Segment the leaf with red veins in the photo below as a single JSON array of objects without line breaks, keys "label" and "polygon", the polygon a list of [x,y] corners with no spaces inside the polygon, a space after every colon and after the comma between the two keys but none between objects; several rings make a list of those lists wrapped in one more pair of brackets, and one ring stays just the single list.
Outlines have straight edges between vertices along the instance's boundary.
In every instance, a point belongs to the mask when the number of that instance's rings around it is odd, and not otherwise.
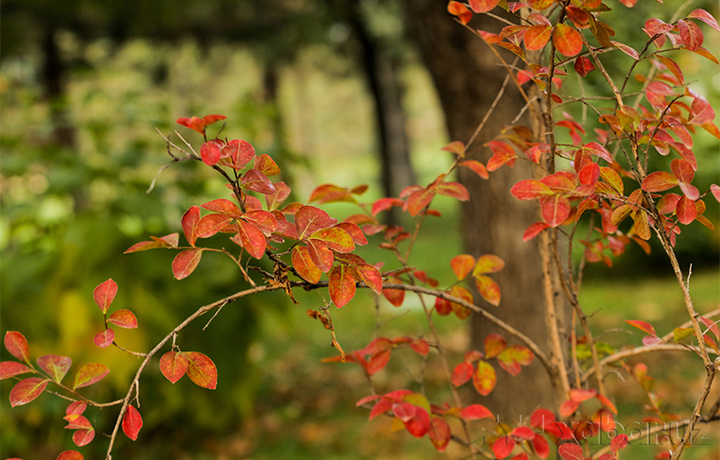
[{"label": "leaf with red veins", "polygon": [[192,206],[186,211],[182,217],[181,221],[184,234],[186,239],[191,246],[195,245],[197,238],[197,226],[199,222],[201,217],[200,212],[200,208],[197,206]]},{"label": "leaf with red veins", "polygon": [[15,331],[7,331],[4,338],[4,343],[5,347],[11,355],[27,364],[30,364],[30,359],[28,342],[22,333]]},{"label": "leaf with red veins", "polygon": [[108,317],[107,321],[119,327],[127,329],[133,329],[138,327],[137,319],[135,315],[129,310],[125,309],[121,309],[114,312]]},{"label": "leaf with red veins", "polygon": [[253,225],[265,234],[270,234],[276,231],[278,227],[278,223],[276,217],[270,212],[262,210],[255,210],[253,211],[249,211],[242,216],[242,220]]},{"label": "leaf with red veins", "polygon": [[111,279],[109,279],[96,287],[93,292],[93,298],[103,314],[105,314],[116,296],[118,289],[118,284]]},{"label": "leaf with red veins", "polygon": [[572,57],[578,54],[582,50],[583,44],[581,36],[579,32],[570,26],[563,23],[555,24],[555,28],[552,34],[553,43],[558,52],[568,57]]},{"label": "leaf with red veins", "polygon": [[73,390],[89,386],[98,382],[107,376],[109,372],[109,368],[103,364],[95,363],[90,363],[81,367],[76,373],[73,385]]},{"label": "leaf with red veins", "polygon": [[332,300],[336,307],[340,308],[348,303],[354,297],[356,290],[356,281],[353,275],[353,270],[348,266],[344,264],[338,264],[330,270],[328,275],[329,281],[329,293]]},{"label": "leaf with red veins", "polygon": [[229,158],[231,163],[230,166],[236,169],[242,169],[249,162],[255,158],[255,149],[251,144],[244,140],[233,139],[223,146],[220,153],[221,158]]},{"label": "leaf with red veins", "polygon": [[677,24],[678,29],[681,38],[687,49],[693,51],[701,47],[704,39],[701,29],[693,22],[680,19]]},{"label": "leaf with red veins", "polygon": [[506,341],[503,336],[495,333],[491,333],[486,336],[484,343],[485,354],[488,358],[492,358],[498,356],[502,351],[506,349],[507,345]]},{"label": "leaf with red veins", "polygon": [[9,395],[10,402],[12,407],[27,404],[41,395],[47,386],[50,380],[45,378],[31,377],[22,380],[13,386]]},{"label": "leaf with red veins", "polygon": [[133,441],[137,439],[139,432],[143,425],[142,417],[137,409],[132,405],[128,405],[122,421],[122,428],[125,435]]},{"label": "leaf with red veins", "polygon": [[46,372],[53,382],[60,383],[69,370],[72,364],[71,358],[62,356],[52,355],[45,355],[37,358],[37,365]]},{"label": "leaf with red veins", "polygon": [[499,3],[499,0],[469,0],[469,5],[473,12],[478,13],[484,13],[489,11],[496,7]]},{"label": "leaf with red veins", "polygon": [[293,267],[301,278],[311,283],[316,283],[320,280],[322,273],[310,256],[308,248],[304,246],[297,246],[293,249],[292,258],[292,263]]},{"label": "leaf with red veins", "polygon": [[567,198],[560,195],[551,195],[553,196],[546,197],[540,200],[541,209],[542,215],[546,223],[552,227],[557,227],[563,224],[571,214],[571,205]]},{"label": "leaf with red veins", "polygon": [[180,380],[188,370],[189,364],[188,358],[181,352],[171,351],[166,353],[161,357],[159,365],[161,373],[173,384]]},{"label": "leaf with red veins", "polygon": [[359,265],[354,265],[354,267],[365,283],[370,287],[372,291],[379,295],[381,295],[383,291],[382,288],[383,283],[381,274],[378,269],[371,265],[367,264],[357,264]]},{"label": "leaf with red veins", "polygon": [[105,348],[113,344],[115,334],[112,329],[109,328],[95,335],[93,339],[94,344],[99,348]]},{"label": "leaf with red veins", "polygon": [[543,24],[530,26],[526,31],[523,38],[527,50],[538,50],[543,49],[552,36],[552,26]]},{"label": "leaf with red veins", "polygon": [[180,252],[174,259],[171,266],[174,277],[178,280],[186,278],[193,272],[200,262],[203,252],[199,247],[195,249],[190,249]]},{"label": "leaf with red veins", "polygon": [[250,169],[244,174],[240,180],[240,186],[241,188],[268,195],[275,193],[275,187],[267,176],[256,169]]},{"label": "leaf with red veins", "polygon": [[482,360],[477,363],[475,372],[473,374],[473,385],[480,395],[487,396],[495,387],[497,380],[495,369],[490,364]]}]

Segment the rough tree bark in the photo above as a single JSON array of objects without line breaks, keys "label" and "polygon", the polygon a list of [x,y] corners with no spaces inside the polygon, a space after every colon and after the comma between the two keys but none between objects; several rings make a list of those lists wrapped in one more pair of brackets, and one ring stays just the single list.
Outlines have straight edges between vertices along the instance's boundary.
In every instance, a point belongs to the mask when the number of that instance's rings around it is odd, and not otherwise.
[{"label": "rough tree bark", "polygon": [[[471,199],[462,205],[461,230],[465,250],[475,256],[491,253],[500,256],[507,264],[495,277],[502,289],[502,300],[499,307],[485,306],[497,315],[522,331],[544,347],[549,340],[544,318],[543,290],[537,242],[522,242],[522,233],[528,225],[538,220],[535,208],[513,198],[508,191],[512,185],[532,173],[527,162],[518,161],[514,168],[504,167],[492,173],[489,182],[466,170],[459,171],[459,179],[470,191]],[[442,105],[449,135],[452,140],[468,141],[488,110],[499,91],[506,73],[483,42],[447,15],[445,0],[404,0],[408,28],[432,77]],[[519,416],[526,416],[539,406],[551,407],[554,401],[554,392],[548,376],[538,363],[523,370],[519,376],[513,377],[502,371],[498,372],[498,385],[488,398],[481,401],[507,422],[516,422]],[[472,151],[494,137],[519,114],[525,102],[510,84],[505,95],[474,144]],[[482,350],[482,343],[488,332],[498,332],[479,317],[474,317],[472,325],[472,339],[475,349]],[[486,147],[472,157],[485,163],[491,154]],[[487,24],[472,22],[474,27],[487,27]]]}]

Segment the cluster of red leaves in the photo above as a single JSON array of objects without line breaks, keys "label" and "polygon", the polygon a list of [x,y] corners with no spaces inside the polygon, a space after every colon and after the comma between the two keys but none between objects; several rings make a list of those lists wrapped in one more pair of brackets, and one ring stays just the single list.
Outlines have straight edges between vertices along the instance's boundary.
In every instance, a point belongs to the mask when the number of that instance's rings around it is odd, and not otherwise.
[{"label": "cluster of red leaves", "polygon": [[[720,341],[720,328],[717,323],[703,316],[699,316],[698,320],[706,326],[706,330],[703,333],[703,339],[706,345],[711,348],[717,353],[719,352],[718,345],[718,341]],[[643,346],[651,346],[664,343],[663,339],[657,335],[654,327],[649,323],[639,320],[625,320],[628,324],[648,334],[642,340]],[[684,340],[694,335],[694,330],[689,327],[676,327],[673,332],[673,339],[676,343],[680,343]],[[714,337],[714,339],[709,335],[711,332]]]},{"label": "cluster of red leaves", "polygon": [[113,329],[108,326],[110,324],[127,329],[133,329],[138,327],[136,316],[130,310],[124,309],[117,310],[107,317],[107,312],[117,293],[118,287],[114,280],[109,279],[95,287],[93,294],[94,299],[104,316],[105,329],[101,332],[95,335],[94,340],[95,345],[100,348],[108,347],[114,343],[115,333]]},{"label": "cluster of red leaves", "polygon": [[[37,368],[32,364],[27,339],[18,331],[7,331],[4,340],[4,344],[7,351],[19,361],[0,361],[0,380],[30,373],[37,376],[23,378],[14,385],[9,394],[10,403],[13,407],[30,403],[41,395],[51,383],[63,388],[62,382],[72,366],[72,361],[69,357],[53,355],[44,355],[36,358]],[[68,422],[66,429],[75,430],[72,441],[78,446],[83,446],[91,442],[95,435],[94,429],[88,419],[82,415],[87,407],[86,402],[74,401],[68,407],[64,419]],[[83,366],[76,372],[72,387],[73,391],[95,384],[108,375],[109,369],[104,365],[97,363],[91,363]],[[68,453],[62,453],[60,458],[83,458],[73,457]]]}]

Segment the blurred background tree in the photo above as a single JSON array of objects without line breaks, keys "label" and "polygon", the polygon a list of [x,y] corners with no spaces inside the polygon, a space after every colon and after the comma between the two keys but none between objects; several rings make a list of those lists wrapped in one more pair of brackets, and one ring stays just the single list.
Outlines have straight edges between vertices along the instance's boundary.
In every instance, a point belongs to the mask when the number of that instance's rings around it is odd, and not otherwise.
[{"label": "blurred background tree", "polygon": [[[216,1],[97,2],[84,0],[7,0],[2,3],[0,53],[1,133],[0,305],[4,330],[21,330],[32,340],[35,356],[51,352],[73,356],[77,365],[93,360],[112,364],[114,371],[106,399],[116,397],[137,361],[119,352],[86,349],[101,324],[90,295],[94,286],[112,276],[120,285],[119,301],[137,312],[144,329],[119,336],[128,347],[143,350],[197,306],[235,291],[240,280],[227,260],[208,257],[193,278],[180,283],[170,277],[170,254],[121,255],[134,241],[179,230],[179,218],[189,205],[223,195],[223,184],[186,164],[165,170],[150,195],[145,192],[157,170],[168,160],[154,127],[169,133],[177,117],[220,113],[228,115],[227,135],[246,139],[279,160],[300,196],[307,197],[314,186],[326,181],[349,186],[367,182],[375,187],[370,198],[394,194],[414,180],[427,184],[451,160],[438,149],[451,140],[466,140],[482,116],[488,90],[474,83],[479,74],[494,75],[461,55],[481,44],[444,14],[445,2],[383,1],[378,0]],[[360,376],[343,368],[307,369],[301,361],[330,354],[323,332],[298,336],[314,323],[279,297],[265,296],[227,310],[203,332],[201,324],[182,336],[180,344],[212,355],[221,371],[218,393],[195,390],[182,381],[173,387],[151,374],[142,392],[147,404],[142,452],[124,451],[136,458],[192,458],[254,455],[258,458],[316,456],[318,452],[351,452],[360,458],[399,457],[405,438],[358,449],[359,439],[391,435],[365,424],[362,410],[339,416],[334,406],[351,404],[366,391],[356,384]],[[446,261],[461,248],[459,240],[447,238],[449,230],[466,236],[466,251],[503,253],[491,237],[505,228],[504,213],[494,213],[489,221],[477,221],[477,209],[460,210],[441,200],[438,204],[450,221],[428,228],[431,238],[410,263],[437,269],[436,278],[451,281]],[[57,423],[49,426],[40,404],[13,409],[3,397],[1,455],[48,456],[71,444],[59,421],[65,408],[58,400],[51,403]],[[370,299],[335,319],[351,348],[363,346],[375,324]],[[690,227],[690,243],[680,248],[689,257],[717,268],[718,234]],[[465,87],[448,96],[449,77],[431,60],[439,55],[457,59],[449,69]],[[448,321],[444,329],[458,336],[458,351],[467,339],[463,325]],[[717,99],[717,86],[710,81],[701,89]],[[446,39],[463,44],[454,51],[440,48]],[[704,185],[717,180],[717,168],[699,181]],[[361,427],[348,435],[338,419]],[[397,313],[412,321],[411,305]],[[446,260],[437,254],[438,243],[447,248]],[[501,201],[486,200],[483,206],[498,206]],[[292,424],[296,439],[285,436]],[[709,153],[718,144],[707,140]]]}]

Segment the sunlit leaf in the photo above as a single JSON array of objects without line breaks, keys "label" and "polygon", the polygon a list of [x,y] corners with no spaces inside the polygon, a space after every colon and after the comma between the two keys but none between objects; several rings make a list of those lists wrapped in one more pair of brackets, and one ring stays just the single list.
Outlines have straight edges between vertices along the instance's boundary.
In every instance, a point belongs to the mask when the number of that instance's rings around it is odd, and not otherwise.
[{"label": "sunlit leaf", "polygon": [[116,295],[118,290],[118,286],[111,278],[96,287],[93,292],[93,298],[103,314],[105,314]]},{"label": "sunlit leaf", "polygon": [[486,418],[492,418],[493,416],[492,412],[484,406],[480,404],[472,404],[460,410],[460,417],[466,420],[478,420]]},{"label": "sunlit leaf", "polygon": [[522,200],[532,200],[541,198],[547,196],[552,195],[552,190],[545,184],[539,180],[531,179],[526,179],[515,184],[511,189],[511,194],[516,198]]},{"label": "sunlit leaf", "polygon": [[474,257],[466,254],[462,254],[456,256],[451,259],[450,265],[458,280],[462,280],[472,271],[475,266],[476,261]]},{"label": "sunlit leaf", "polygon": [[553,43],[558,51],[565,56],[570,57],[577,55],[582,50],[583,44],[582,39],[579,32],[570,26],[563,23],[555,24],[555,28],[552,34]]},{"label": "sunlit leaf", "polygon": [[203,354],[198,352],[182,352],[188,362],[187,374],[191,381],[202,388],[215,389],[217,385],[217,369],[214,363],[210,358]]},{"label": "sunlit leaf", "polygon": [[329,293],[332,300],[336,307],[340,308],[348,303],[354,297],[356,290],[356,281],[352,274],[352,269],[348,266],[344,264],[338,264],[331,269],[328,275],[329,281]]},{"label": "sunlit leaf", "polygon": [[174,384],[184,376],[188,369],[189,365],[189,361],[185,354],[181,352],[177,352],[173,350],[164,354],[161,358],[159,364],[161,373],[172,383]]},{"label": "sunlit leaf", "polygon": [[543,218],[547,224],[552,227],[556,227],[562,224],[570,215],[571,209],[572,209],[568,199],[558,194],[542,198],[540,202],[542,214]]},{"label": "sunlit leaf", "polygon": [[468,0],[470,7],[474,13],[484,13],[489,11],[496,7],[499,4],[500,0]]},{"label": "sunlit leaf", "polygon": [[220,159],[221,152],[221,148],[223,144],[216,140],[212,140],[206,142],[201,145],[200,154],[203,162],[210,166],[217,164]]},{"label": "sunlit leaf", "polygon": [[499,365],[505,370],[512,375],[515,376],[519,374],[521,370],[521,366],[528,366],[534,359],[534,354],[526,347],[518,345],[514,345],[504,349],[497,357]]},{"label": "sunlit leaf", "polygon": [[109,371],[108,367],[102,364],[96,363],[90,363],[81,367],[77,372],[74,380],[73,389],[76,389],[86,387],[98,382],[108,375]]},{"label": "sunlit leaf", "polygon": [[115,335],[113,329],[109,328],[99,333],[94,336],[93,341],[96,346],[100,348],[105,348],[109,346],[113,343]]},{"label": "sunlit leaf", "polygon": [[509,436],[502,436],[495,441],[492,445],[492,450],[494,454],[496,459],[503,459],[507,457],[512,451],[516,443],[514,439]]},{"label": "sunlit leaf", "polygon": [[108,317],[107,321],[119,327],[129,329],[137,328],[138,326],[137,320],[135,315],[129,310],[125,309],[121,309],[114,312]]},{"label": "sunlit leaf", "polygon": [[475,277],[476,285],[481,296],[489,303],[495,306],[499,305],[501,298],[501,293],[499,285],[493,280],[487,276],[483,275],[479,275]]},{"label": "sunlit leaf", "polygon": [[448,12],[452,15],[457,17],[462,24],[467,24],[471,20],[473,15],[471,11],[467,9],[467,7],[461,3],[456,1],[450,1],[447,7]]},{"label": "sunlit leaf", "polygon": [[503,336],[495,333],[491,333],[486,336],[484,343],[485,354],[487,358],[491,358],[495,357],[501,353],[501,352],[507,348],[507,344]]},{"label": "sunlit leaf", "polygon": [[650,324],[644,321],[638,320],[625,320],[628,324],[652,336],[657,336],[654,327]]},{"label": "sunlit leaf", "polygon": [[137,439],[139,432],[143,425],[143,421],[141,416],[138,410],[132,405],[128,405],[122,421],[122,428],[125,435],[133,441]]},{"label": "sunlit leaf", "polygon": [[11,390],[9,395],[9,399],[12,407],[26,404],[34,400],[41,395],[49,383],[48,379],[36,377],[30,377],[22,380],[15,384]]},{"label": "sunlit leaf", "polygon": [[84,459],[83,455],[76,451],[72,450],[67,450],[69,451],[64,451],[58,456],[56,460],[84,460]]}]

